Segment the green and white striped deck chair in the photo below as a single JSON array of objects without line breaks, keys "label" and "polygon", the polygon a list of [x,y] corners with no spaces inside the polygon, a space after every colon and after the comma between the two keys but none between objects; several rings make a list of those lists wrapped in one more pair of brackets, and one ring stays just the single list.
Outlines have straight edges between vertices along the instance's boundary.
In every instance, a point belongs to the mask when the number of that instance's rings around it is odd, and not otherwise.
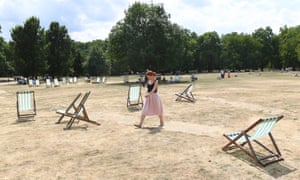
[{"label": "green and white striped deck chair", "polygon": [[16,91],[17,101],[17,113],[18,119],[24,118],[33,117],[36,115],[36,107],[35,96],[35,92],[33,91],[18,91],[17,93]]},{"label": "green and white striped deck chair", "polygon": [[[266,118],[262,118],[258,120],[253,124],[245,130],[227,134],[223,134],[224,137],[229,140],[229,144],[228,142],[222,149],[223,151],[227,151],[232,149],[239,148],[244,152],[247,154],[259,164],[265,167],[266,166],[273,163],[284,160],[281,155],[281,153],[273,137],[271,132],[274,126],[279,120],[283,118],[282,114],[281,116],[270,117]],[[267,147],[257,140],[262,138],[268,135],[274,147],[271,149]],[[254,150],[254,144],[250,142],[254,142],[268,153],[266,156],[266,154],[258,153]],[[248,144],[248,148],[245,147],[246,144]]]},{"label": "green and white striped deck chair", "polygon": [[192,92],[193,90],[193,86],[191,83],[184,91],[180,93],[179,93],[174,94],[177,96],[176,101],[179,101],[186,100],[190,102],[194,102],[196,101],[195,97],[194,97]]},{"label": "green and white striped deck chair", "polygon": [[141,94],[141,86],[139,85],[131,85],[129,86],[127,102],[127,107],[132,106],[140,106],[140,104],[142,108],[143,104],[143,100]]}]

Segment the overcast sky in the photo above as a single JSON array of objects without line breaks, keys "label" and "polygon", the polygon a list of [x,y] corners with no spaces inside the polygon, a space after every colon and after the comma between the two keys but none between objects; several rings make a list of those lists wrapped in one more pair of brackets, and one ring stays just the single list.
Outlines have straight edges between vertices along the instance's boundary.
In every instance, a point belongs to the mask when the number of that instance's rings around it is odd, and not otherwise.
[{"label": "overcast sky", "polygon": [[[281,26],[287,25],[289,27],[300,25],[300,0],[153,0],[153,4],[162,3],[167,13],[171,15],[171,21],[200,35],[206,32],[215,31],[220,35],[233,32],[244,33],[251,33],[260,27],[264,28],[269,25],[277,35]],[[51,22],[56,21],[62,25],[66,26],[70,35],[73,40],[85,42],[97,39],[106,39],[112,27],[120,20],[124,18],[124,12],[131,5],[139,0],[0,0],[0,24],[2,28],[2,33],[0,34],[6,41],[11,40],[9,31],[17,25],[24,25],[24,23],[29,17],[34,16],[38,17],[43,28],[48,29]],[[151,0],[140,0],[139,2],[151,3]]]}]

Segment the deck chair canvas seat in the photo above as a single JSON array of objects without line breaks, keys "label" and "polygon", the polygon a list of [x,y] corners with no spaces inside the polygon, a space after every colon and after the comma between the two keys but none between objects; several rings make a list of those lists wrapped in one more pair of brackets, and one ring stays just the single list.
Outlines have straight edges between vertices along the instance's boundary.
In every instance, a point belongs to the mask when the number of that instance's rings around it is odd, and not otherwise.
[{"label": "deck chair canvas seat", "polygon": [[176,93],[175,95],[177,96],[176,101],[180,101],[185,100],[190,102],[194,102],[197,100],[194,97],[192,93],[193,87],[193,86],[191,83],[184,91],[180,93]]},{"label": "deck chair canvas seat", "polygon": [[[89,119],[87,111],[85,107],[86,102],[91,92],[90,91],[86,93],[85,94],[82,98],[78,105],[73,107],[74,108],[74,112],[66,111],[60,115],[62,115],[68,117],[70,117],[70,120],[67,122],[66,129],[70,129],[75,120],[82,121],[83,121],[97,125],[100,125],[100,123],[93,121]],[[76,102],[75,99],[74,101]],[[62,116],[61,119],[63,118]]]},{"label": "deck chair canvas seat", "polygon": [[33,91],[18,91],[17,93],[16,91],[17,99],[17,113],[18,119],[24,118],[33,117],[36,115],[36,109],[35,92]]},{"label": "deck chair canvas seat", "polygon": [[[282,116],[278,116],[266,118],[262,118],[258,120],[253,124],[245,130],[226,134],[222,134],[229,142],[221,149],[224,151],[232,150],[233,149],[238,148],[244,152],[252,158],[256,162],[264,167],[270,164],[280,161],[284,160],[281,155],[281,153],[272,135],[271,131],[276,123],[284,117]],[[272,143],[273,147],[272,149],[268,147],[258,140],[265,136],[269,136]],[[258,146],[265,150],[268,153],[266,154],[259,153],[253,149],[256,147]],[[245,146],[248,145],[248,149],[247,146]]]},{"label": "deck chair canvas seat", "polygon": [[134,106],[139,106],[143,107],[143,100],[141,94],[141,86],[139,85],[131,85],[129,86],[127,102],[127,107]]}]

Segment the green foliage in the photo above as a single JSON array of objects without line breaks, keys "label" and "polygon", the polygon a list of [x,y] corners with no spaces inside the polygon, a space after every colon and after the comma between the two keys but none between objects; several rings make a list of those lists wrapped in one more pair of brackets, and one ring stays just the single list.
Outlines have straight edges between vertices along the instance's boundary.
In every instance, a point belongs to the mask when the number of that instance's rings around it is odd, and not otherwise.
[{"label": "green foliage", "polygon": [[47,45],[46,49],[47,53],[46,53],[48,65],[49,66],[48,70],[48,74],[52,76],[59,76],[57,77],[73,74],[72,72],[73,70],[71,64],[72,66],[72,58],[71,54],[72,50],[71,44],[72,46],[71,40],[68,34],[68,32],[65,26],[60,26],[58,22],[52,22],[50,25],[49,30],[46,31],[46,39]]},{"label": "green foliage", "polygon": [[32,76],[43,75],[46,70],[46,64],[44,46],[45,48],[44,29],[40,25],[39,19],[36,17],[32,17],[25,21],[24,26],[17,26],[13,28],[11,34],[12,40],[12,44],[14,48],[15,62],[15,67],[16,73],[26,76]]},{"label": "green foliage", "polygon": [[299,61],[300,61],[299,51],[300,37],[300,26],[293,27],[291,28],[287,28],[286,26],[280,29],[281,32],[279,36],[279,50],[282,63],[283,67],[299,67],[300,65]]},{"label": "green foliage", "polygon": [[88,69],[89,75],[94,76],[100,76],[109,74],[109,64],[104,58],[103,54],[99,49],[95,47],[91,52],[88,61]]},{"label": "green foliage", "polygon": [[221,65],[219,61],[219,59],[221,51],[220,39],[218,34],[216,33],[218,32],[208,32],[206,33],[205,33],[201,36],[199,36],[198,41],[197,51],[199,52],[199,63],[197,63],[201,66],[197,69],[204,70],[205,70],[209,72],[215,69],[215,68],[219,68]]}]

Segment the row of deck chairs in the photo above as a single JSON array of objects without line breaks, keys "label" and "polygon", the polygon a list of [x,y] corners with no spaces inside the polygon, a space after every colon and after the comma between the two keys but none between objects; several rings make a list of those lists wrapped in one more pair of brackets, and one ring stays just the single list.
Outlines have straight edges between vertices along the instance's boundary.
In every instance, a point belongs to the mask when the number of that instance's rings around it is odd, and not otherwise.
[{"label": "row of deck chairs", "polygon": [[[222,134],[229,142],[223,146],[222,150],[226,152],[235,149],[239,149],[247,155],[251,157],[256,163],[264,167],[271,164],[284,160],[279,149],[271,132],[277,122],[283,118],[283,115],[273,117],[261,118],[243,130],[230,133]],[[77,122],[82,121],[90,123],[97,125],[101,125],[98,122],[90,120],[87,111],[85,107],[86,102],[91,92],[89,91],[84,94],[79,93],[66,109],[62,110],[57,110],[56,113],[60,115],[57,123],[61,123],[61,122],[64,117],[68,117],[69,121],[67,122],[66,129],[70,129],[73,123],[77,120]],[[17,112],[18,118],[25,118],[34,117],[36,114],[36,108],[35,95],[34,91],[22,91],[17,93]],[[127,106],[132,105],[129,102],[135,101],[134,105],[143,105],[140,95],[141,86],[130,86],[128,94],[132,98],[128,98]],[[270,143],[262,143],[261,140],[268,135],[271,142],[272,147],[267,147],[267,145],[270,146]],[[262,153],[261,151],[257,151],[257,147],[261,150],[266,150]],[[183,98],[181,92],[179,98]],[[184,92],[189,92],[186,89]]]}]

